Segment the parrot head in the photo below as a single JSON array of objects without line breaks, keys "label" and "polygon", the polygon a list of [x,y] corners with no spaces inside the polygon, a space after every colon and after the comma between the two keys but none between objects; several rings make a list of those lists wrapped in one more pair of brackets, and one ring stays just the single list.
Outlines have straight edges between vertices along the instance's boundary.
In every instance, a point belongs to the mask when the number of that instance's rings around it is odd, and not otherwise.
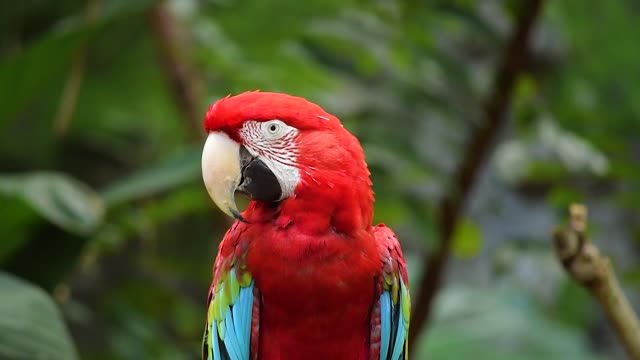
[{"label": "parrot head", "polygon": [[357,139],[344,128],[338,118],[324,111],[321,107],[302,98],[280,93],[252,91],[224,98],[209,107],[204,120],[204,128],[208,135],[203,151],[202,162],[203,179],[208,192],[215,204],[225,213],[240,221],[247,221],[237,208],[234,198],[235,193],[242,193],[251,200],[249,208],[264,207],[290,213],[311,212],[323,214],[327,224],[343,231],[372,224],[373,195],[363,151]]}]

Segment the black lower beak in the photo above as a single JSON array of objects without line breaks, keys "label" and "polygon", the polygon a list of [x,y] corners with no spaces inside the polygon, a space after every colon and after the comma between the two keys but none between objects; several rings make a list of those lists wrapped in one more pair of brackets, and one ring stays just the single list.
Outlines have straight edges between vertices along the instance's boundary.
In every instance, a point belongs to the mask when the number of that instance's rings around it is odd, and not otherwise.
[{"label": "black lower beak", "polygon": [[236,190],[237,191],[246,195],[253,200],[273,202],[279,201],[282,195],[282,190],[278,179],[268,166],[260,159],[252,156],[244,146],[240,146],[240,159],[242,176],[240,184]]}]

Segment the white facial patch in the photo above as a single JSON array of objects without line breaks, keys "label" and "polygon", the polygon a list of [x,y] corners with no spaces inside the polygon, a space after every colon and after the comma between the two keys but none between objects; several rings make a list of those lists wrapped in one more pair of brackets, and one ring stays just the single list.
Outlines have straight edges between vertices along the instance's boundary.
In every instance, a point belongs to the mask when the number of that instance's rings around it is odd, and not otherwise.
[{"label": "white facial patch", "polygon": [[282,190],[282,197],[278,200],[283,200],[293,195],[295,189],[300,179],[300,174],[297,165],[297,148],[295,142],[295,138],[298,133],[298,129],[289,126],[280,120],[277,119],[263,122],[253,121],[246,121],[243,125],[239,132],[240,137],[244,140],[245,146],[251,155],[260,159],[273,173],[276,177]]}]

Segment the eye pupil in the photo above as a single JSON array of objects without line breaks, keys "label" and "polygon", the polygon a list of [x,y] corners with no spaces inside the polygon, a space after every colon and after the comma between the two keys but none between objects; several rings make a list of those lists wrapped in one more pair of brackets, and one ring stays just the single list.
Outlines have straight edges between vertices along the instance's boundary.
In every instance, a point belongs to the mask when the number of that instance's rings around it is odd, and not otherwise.
[{"label": "eye pupil", "polygon": [[271,124],[269,128],[271,132],[275,132],[277,128],[278,127],[274,124]]}]

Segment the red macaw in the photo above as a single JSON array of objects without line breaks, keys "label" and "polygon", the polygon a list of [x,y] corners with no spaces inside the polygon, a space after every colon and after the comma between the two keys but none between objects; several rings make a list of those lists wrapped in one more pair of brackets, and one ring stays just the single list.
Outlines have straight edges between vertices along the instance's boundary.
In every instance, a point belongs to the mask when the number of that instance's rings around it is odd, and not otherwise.
[{"label": "red macaw", "polygon": [[[208,299],[208,313],[203,342],[203,360],[274,359],[374,359],[391,360],[406,359],[410,306],[406,266],[399,243],[392,230],[382,224],[372,227],[373,203],[374,199],[364,154],[358,140],[343,127],[337,118],[305,99],[284,94],[254,91],[224,98],[208,108],[203,127],[208,134],[202,157],[203,180],[214,203],[225,213],[237,219],[220,243]],[[236,191],[247,195],[251,201],[243,214],[238,211],[234,198]]]}]

